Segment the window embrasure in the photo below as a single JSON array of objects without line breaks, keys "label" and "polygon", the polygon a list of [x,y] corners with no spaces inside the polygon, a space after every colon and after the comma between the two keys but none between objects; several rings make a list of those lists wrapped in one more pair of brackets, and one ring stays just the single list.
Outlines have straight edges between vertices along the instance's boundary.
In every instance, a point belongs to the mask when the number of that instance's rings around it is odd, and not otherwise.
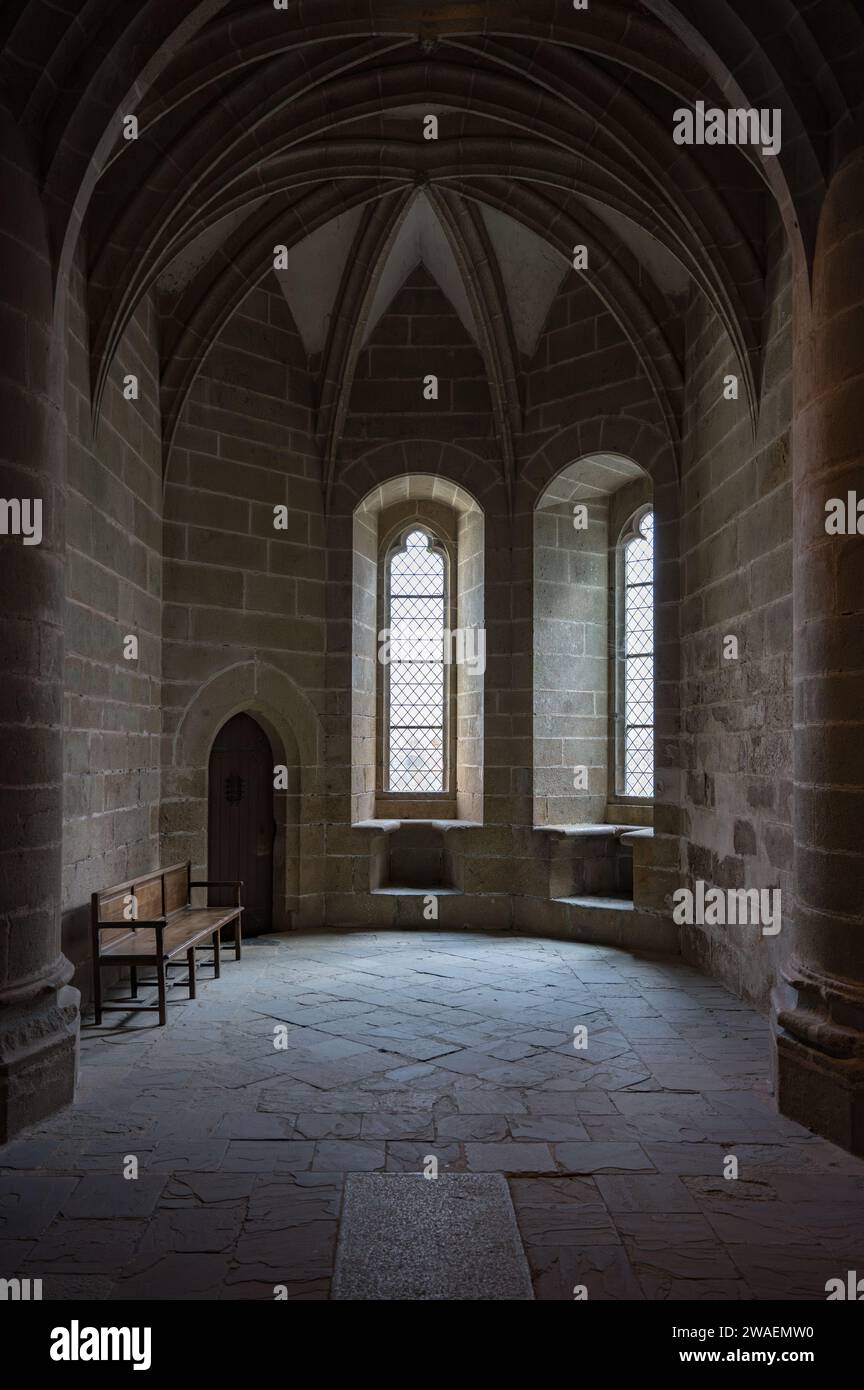
[{"label": "window embrasure", "polygon": [[619,540],[617,572],[616,711],[616,742],[617,794],[636,798],[652,798],[654,793],[654,516],[650,507],[643,507],[636,512],[625,527]]}]

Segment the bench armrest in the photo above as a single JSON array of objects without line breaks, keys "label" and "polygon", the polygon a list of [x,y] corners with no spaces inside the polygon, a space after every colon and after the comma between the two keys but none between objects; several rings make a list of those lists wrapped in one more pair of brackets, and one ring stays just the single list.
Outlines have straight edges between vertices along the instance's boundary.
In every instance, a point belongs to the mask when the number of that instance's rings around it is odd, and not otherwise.
[{"label": "bench armrest", "polygon": [[216,887],[233,888],[235,900],[234,905],[239,908],[242,906],[241,901],[241,890],[245,883],[241,880],[225,881],[209,880],[203,880],[199,881],[190,881],[189,885],[190,893],[192,889],[199,887]]},{"label": "bench armrest", "polygon": [[101,958],[101,939],[98,932],[103,928],[115,928],[126,925],[130,930],[141,928],[154,930],[156,949],[160,957],[164,949],[164,933],[168,920],[164,917],[156,919],[143,919],[117,922],[97,920],[94,924],[94,945],[98,958]]},{"label": "bench armrest", "polygon": [[245,882],[241,880],[228,880],[224,881],[210,880],[204,880],[202,881],[190,881],[189,888],[196,887],[209,886],[242,888]]}]

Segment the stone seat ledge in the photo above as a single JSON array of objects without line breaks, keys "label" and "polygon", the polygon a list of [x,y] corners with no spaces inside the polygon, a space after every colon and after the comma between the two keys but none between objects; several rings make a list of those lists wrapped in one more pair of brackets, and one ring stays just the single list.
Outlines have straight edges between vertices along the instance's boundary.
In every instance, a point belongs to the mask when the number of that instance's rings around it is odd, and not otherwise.
[{"label": "stone seat ledge", "polygon": [[654,838],[654,831],[653,827],[640,827],[637,829],[628,829],[622,828],[621,842],[624,844],[633,845],[638,841]]},{"label": "stone seat ledge", "polygon": [[654,830],[647,830],[643,827],[602,823],[566,824],[535,826],[534,829],[542,833],[572,838],[605,837],[622,838],[623,842],[628,842],[631,835],[643,833],[652,835]]},{"label": "stone seat ledge", "polygon": [[437,830],[444,831],[456,829],[482,829],[482,823],[468,820],[425,818],[401,818],[399,819],[368,819],[352,823],[352,829],[359,830],[368,830],[373,832],[390,834],[404,827],[426,826]]}]

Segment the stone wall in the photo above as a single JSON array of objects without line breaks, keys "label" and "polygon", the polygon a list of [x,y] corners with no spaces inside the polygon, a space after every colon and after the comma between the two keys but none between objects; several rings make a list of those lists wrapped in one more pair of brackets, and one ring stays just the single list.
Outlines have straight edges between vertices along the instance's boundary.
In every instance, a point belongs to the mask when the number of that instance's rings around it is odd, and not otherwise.
[{"label": "stone wall", "polygon": [[[93,438],[87,325],[82,303],[82,272],[78,265],[70,289],[69,351],[67,389],[67,440],[64,786],[64,951],[78,968],[78,983],[89,996],[89,971],[82,968],[90,956],[89,901],[91,892],[155,867],[158,861],[159,757],[162,624],[162,515],[161,436],[157,390],[158,370],[152,302],[142,302],[119,348],[110,373],[97,434]],[[138,377],[138,400],[124,398],[124,378],[130,373]],[[138,659],[124,659],[125,637],[137,637]]]},{"label": "stone wall", "polygon": [[[520,469],[529,484],[521,494],[516,530],[517,564],[527,586],[513,598],[526,622],[516,639],[525,645],[526,709],[533,722],[534,756],[532,816],[536,825],[604,820],[609,792],[608,739],[609,620],[608,504],[592,490],[588,533],[574,532],[571,505],[582,497],[577,490],[552,486],[563,470],[582,457],[619,441],[622,453],[642,468],[649,468],[662,431],[662,416],[636,352],[609,310],[575,272],[565,280],[553,302],[533,356],[525,367],[525,433],[520,443]],[[577,762],[588,766],[588,791],[575,793],[572,769]],[[546,452],[560,462],[557,470],[536,466]],[[669,533],[676,546],[673,562],[677,562],[677,522]],[[568,669],[579,685],[568,690]]]},{"label": "stone wall", "polygon": [[[250,294],[214,343],[186,404],[168,462],[165,497],[165,567],[162,849],[167,859],[191,858],[197,870],[206,868],[206,806],[207,740],[191,767],[178,747],[178,732],[193,702],[213,686],[210,743],[225,719],[242,708],[269,718],[247,681],[248,670],[258,667],[288,681],[310,722],[323,712],[327,685],[325,610],[326,559],[319,464],[311,437],[312,391],[305,353],[283,295],[272,276]],[[273,735],[274,761],[292,762],[299,731],[283,728]],[[287,508],[287,526],[274,526],[279,506]],[[315,846],[306,844],[309,875],[316,861]],[[304,888],[314,891],[310,875]]]},{"label": "stone wall", "polygon": [[[535,823],[539,825],[604,821],[608,796],[609,629],[608,624],[608,500],[586,500],[588,528],[576,530],[571,502],[555,498],[541,501],[535,516],[534,598],[535,621],[534,697]],[[587,786],[577,790],[573,783],[577,765],[586,768]]]},{"label": "stone wall", "polygon": [[[792,647],[792,530],[789,431],[792,407],[789,265],[776,235],[771,250],[778,258],[771,274],[760,413],[754,440],[742,383],[738,401],[723,399],[723,377],[737,371],[728,340],[702,306],[693,304],[687,316],[688,366],[682,489],[682,714],[686,760],[684,799],[688,875],[723,888],[780,887],[786,909],[791,905]],[[783,948],[783,937],[762,936],[757,926],[684,928],[683,948],[737,992],[764,1007]],[[738,659],[724,659],[723,639],[729,635],[738,641]]]},{"label": "stone wall", "polygon": [[524,363],[524,437],[520,444],[520,455],[526,460],[548,439],[579,421],[605,415],[611,417],[628,416],[661,428],[662,416],[636,351],[611,313],[581,276],[574,272],[566,278],[554,300],[532,358]]},{"label": "stone wall", "polygon": [[[496,456],[489,389],[482,354],[429,272],[420,266],[408,278],[359,353],[341,452],[343,463],[377,446],[398,439],[410,442],[421,439],[447,440],[489,459]],[[424,399],[423,381],[430,373],[438,378],[438,399]]]}]

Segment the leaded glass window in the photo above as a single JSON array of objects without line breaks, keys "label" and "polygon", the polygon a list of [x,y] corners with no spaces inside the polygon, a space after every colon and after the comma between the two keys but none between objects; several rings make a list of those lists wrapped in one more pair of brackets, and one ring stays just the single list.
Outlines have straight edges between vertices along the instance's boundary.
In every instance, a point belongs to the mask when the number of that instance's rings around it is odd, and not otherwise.
[{"label": "leaded glass window", "polygon": [[654,555],[654,517],[650,510],[637,519],[630,537],[622,542],[623,555],[621,607],[622,635],[621,648],[622,747],[621,754],[622,782],[620,789],[625,795],[636,797],[653,797],[654,771],[654,622],[653,589]]},{"label": "leaded glass window", "polygon": [[389,637],[389,661],[386,668],[386,701],[387,791],[401,793],[440,793],[446,791],[446,703],[447,693],[445,655],[447,580],[445,552],[424,530],[417,529],[407,533],[401,546],[390,553],[386,576]]}]

